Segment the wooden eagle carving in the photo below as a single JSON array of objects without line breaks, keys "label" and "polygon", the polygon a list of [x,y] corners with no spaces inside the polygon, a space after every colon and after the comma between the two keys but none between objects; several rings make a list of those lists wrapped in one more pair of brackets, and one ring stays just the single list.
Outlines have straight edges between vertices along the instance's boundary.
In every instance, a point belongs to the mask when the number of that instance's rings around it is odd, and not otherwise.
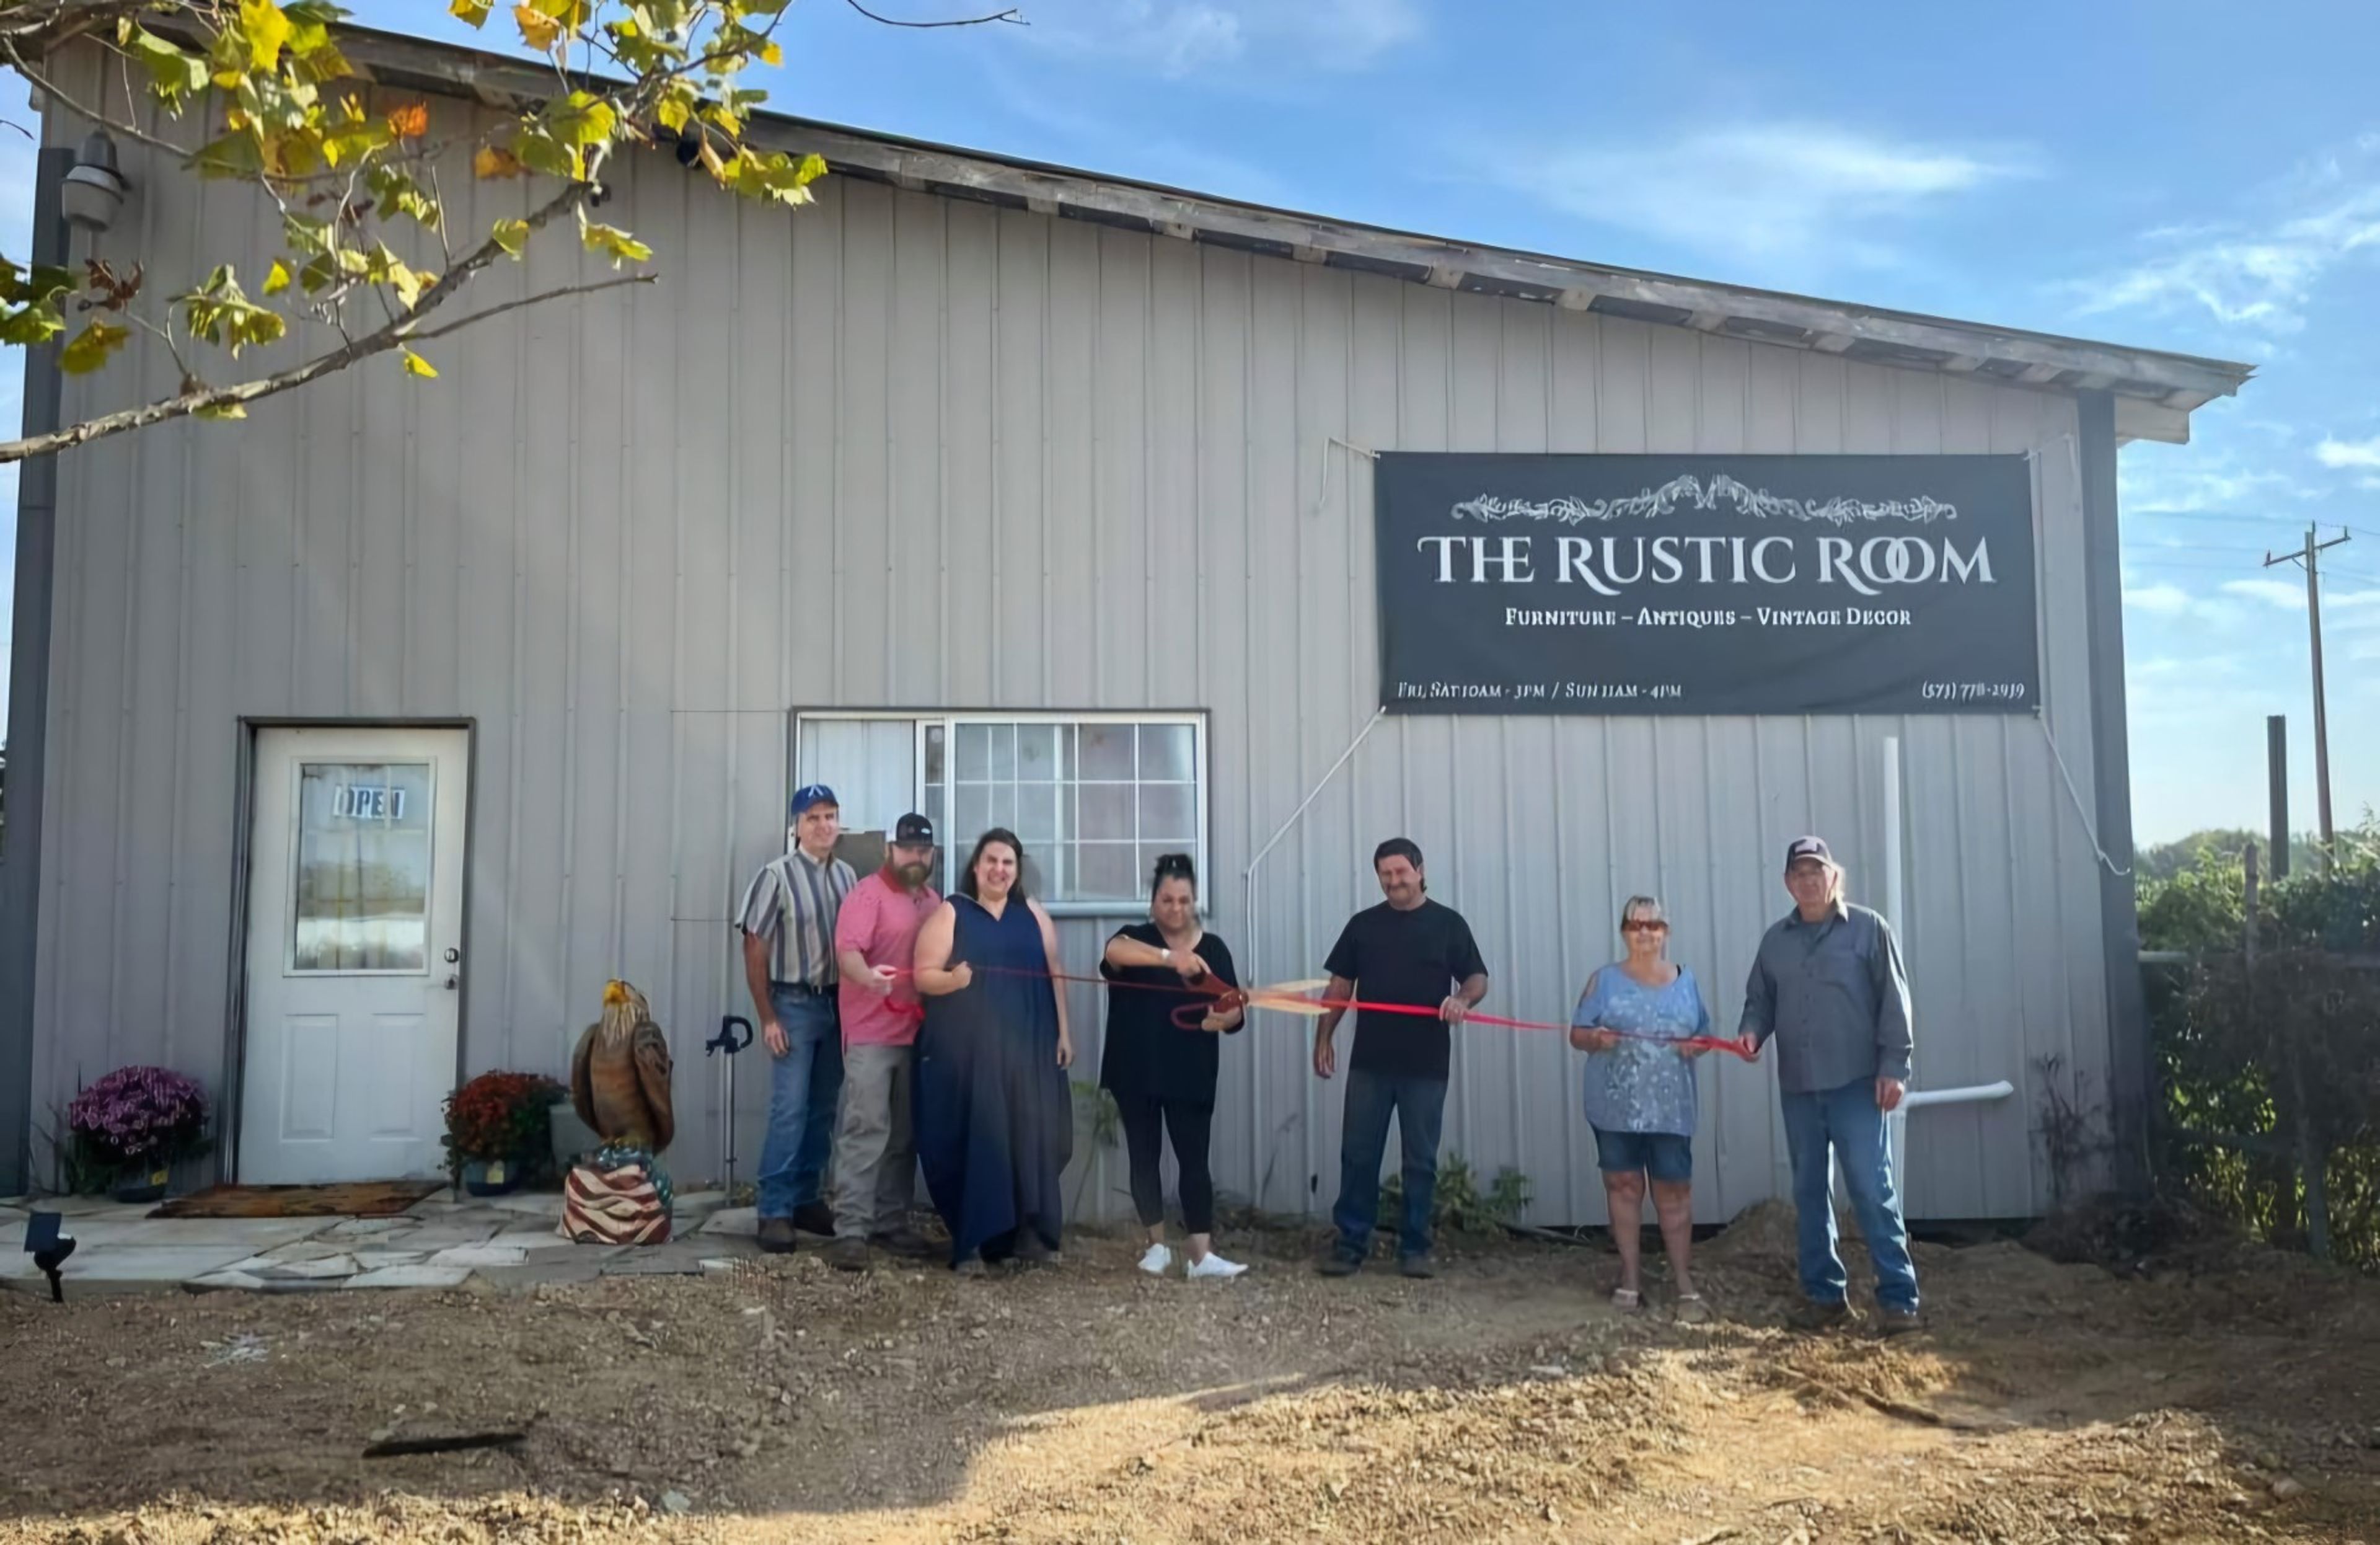
[{"label": "wooden eagle carving", "polygon": [[607,1146],[635,1147],[657,1155],[672,1142],[674,1127],[671,1089],[672,1060],[662,1030],[650,1019],[646,998],[632,985],[615,979],[605,985],[601,1017],[583,1032],[573,1055],[571,1086],[574,1110]]}]

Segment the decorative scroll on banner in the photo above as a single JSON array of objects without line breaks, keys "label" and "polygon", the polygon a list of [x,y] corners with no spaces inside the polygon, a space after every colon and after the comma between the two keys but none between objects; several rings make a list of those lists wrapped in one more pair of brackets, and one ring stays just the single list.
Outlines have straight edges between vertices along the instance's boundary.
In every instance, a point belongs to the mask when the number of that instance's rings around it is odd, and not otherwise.
[{"label": "decorative scroll on banner", "polygon": [[2017,456],[1645,456],[1380,453],[1374,475],[1383,706],[1393,713],[1727,714],[2032,712],[2039,700],[2034,518],[2027,458]]}]

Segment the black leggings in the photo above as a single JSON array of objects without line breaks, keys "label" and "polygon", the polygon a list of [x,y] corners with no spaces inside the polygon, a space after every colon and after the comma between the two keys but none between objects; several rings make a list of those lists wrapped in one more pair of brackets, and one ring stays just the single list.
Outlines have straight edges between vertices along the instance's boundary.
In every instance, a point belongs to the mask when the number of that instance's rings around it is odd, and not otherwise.
[{"label": "black leggings", "polygon": [[1180,1193],[1185,1230],[1192,1235],[1210,1234],[1213,1221],[1214,1190],[1208,1159],[1213,1106],[1137,1095],[1116,1095],[1129,1154],[1131,1192],[1141,1225],[1153,1228],[1163,1222],[1163,1193],[1160,1163],[1161,1137],[1169,1137],[1180,1172]]}]

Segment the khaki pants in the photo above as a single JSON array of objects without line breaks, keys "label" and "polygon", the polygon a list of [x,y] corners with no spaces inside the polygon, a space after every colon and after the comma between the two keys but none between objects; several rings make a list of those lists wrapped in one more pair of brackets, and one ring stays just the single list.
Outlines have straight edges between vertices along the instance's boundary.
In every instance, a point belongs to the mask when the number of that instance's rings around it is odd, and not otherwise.
[{"label": "khaki pants", "polygon": [[833,1160],[835,1178],[835,1227],[838,1237],[867,1237],[905,1227],[913,1195],[916,1160],[910,1118],[915,1047],[860,1043],[844,1048],[844,1078]]}]

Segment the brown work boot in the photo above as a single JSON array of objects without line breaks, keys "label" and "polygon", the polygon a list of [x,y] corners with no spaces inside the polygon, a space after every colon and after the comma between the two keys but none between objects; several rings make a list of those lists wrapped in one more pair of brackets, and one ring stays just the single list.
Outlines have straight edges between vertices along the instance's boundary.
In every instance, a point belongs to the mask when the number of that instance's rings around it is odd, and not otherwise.
[{"label": "brown work boot", "polygon": [[843,1235],[836,1238],[822,1253],[829,1265],[840,1271],[864,1271],[869,1264],[868,1247],[865,1239],[857,1235]]},{"label": "brown work boot", "polygon": [[929,1259],[940,1252],[933,1244],[905,1226],[872,1235],[868,1242],[892,1256],[906,1259]]},{"label": "brown work boot", "polygon": [[794,1220],[783,1217],[771,1217],[759,1220],[758,1239],[760,1249],[766,1253],[778,1254],[794,1253],[798,1247]]},{"label": "brown work boot", "polygon": [[1804,1302],[1794,1310],[1791,1318],[1792,1328],[1807,1332],[1822,1332],[1854,1326],[1859,1322],[1859,1312],[1846,1301],[1821,1302],[1813,1300]]},{"label": "brown work boot", "polygon": [[793,1226],[800,1232],[824,1237],[833,1237],[837,1232],[832,1210],[824,1201],[813,1201],[795,1208],[791,1220]]}]

